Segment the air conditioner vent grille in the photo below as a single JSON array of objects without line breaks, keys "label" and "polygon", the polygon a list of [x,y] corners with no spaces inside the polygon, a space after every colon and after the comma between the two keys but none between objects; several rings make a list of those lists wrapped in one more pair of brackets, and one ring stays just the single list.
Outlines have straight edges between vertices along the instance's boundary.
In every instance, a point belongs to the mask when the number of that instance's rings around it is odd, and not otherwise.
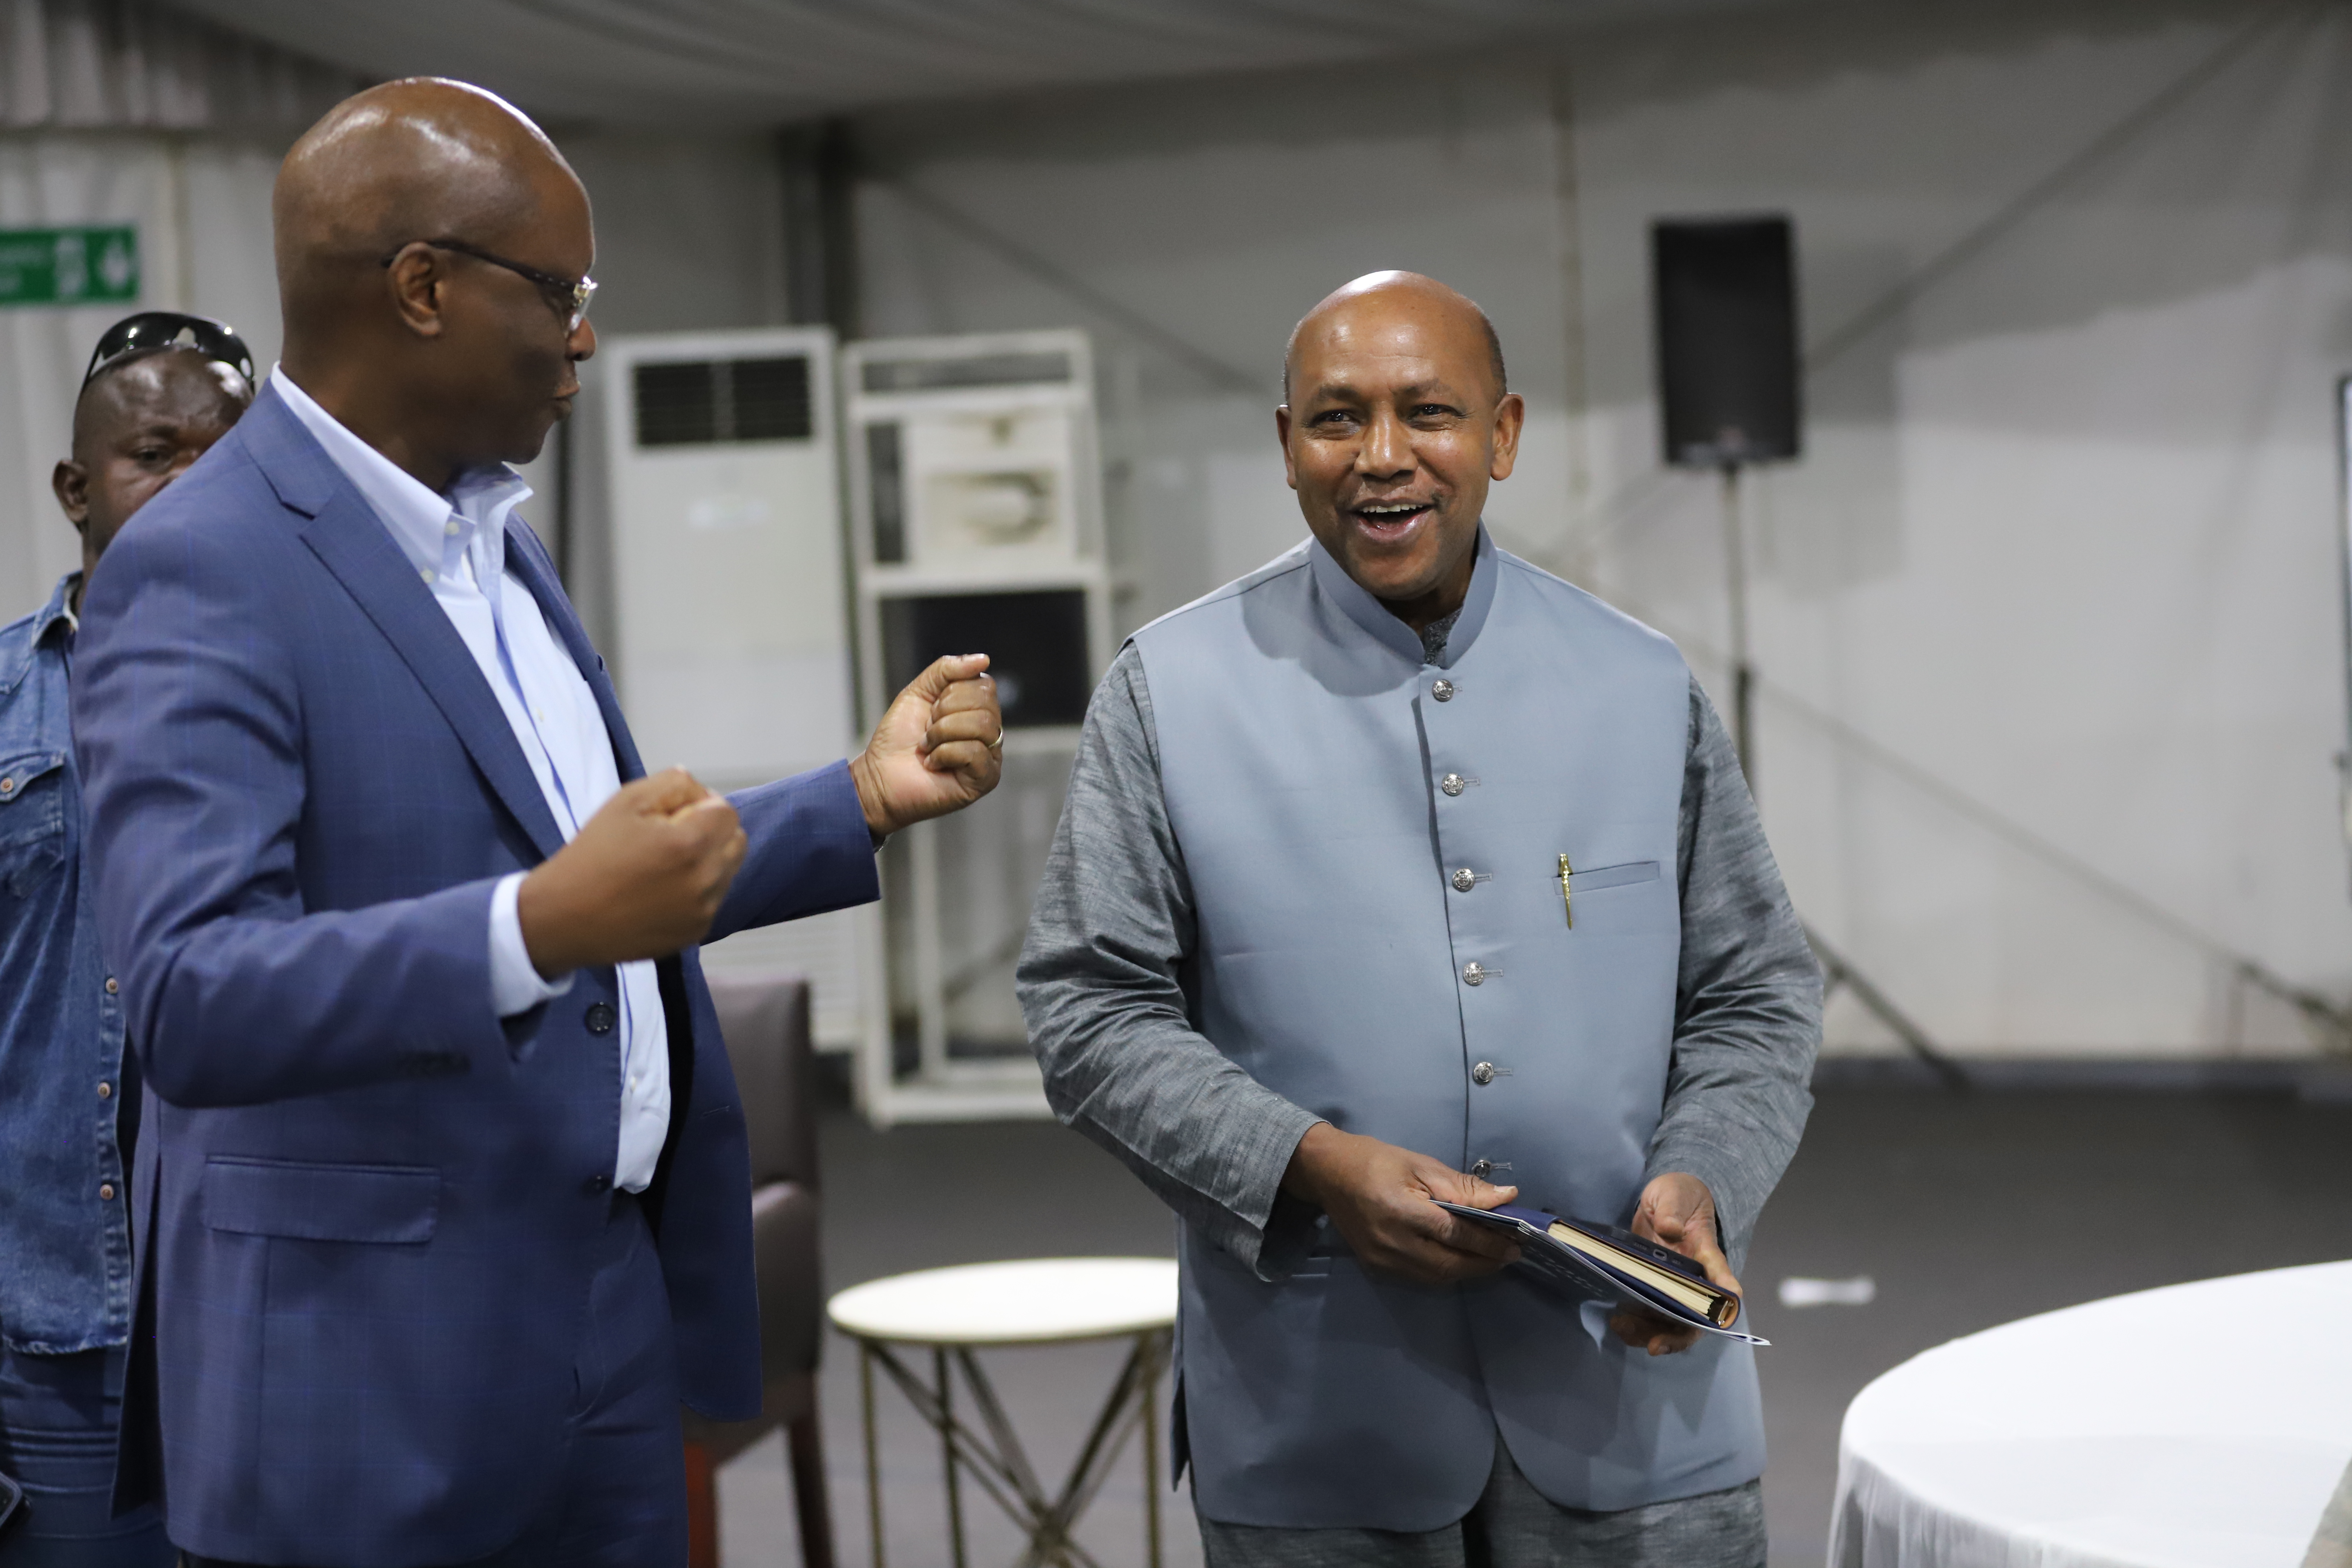
[{"label": "air conditioner vent grille", "polygon": [[1010,352],[960,357],[866,361],[862,371],[863,390],[870,395],[1045,384],[1067,383],[1074,378],[1070,355],[1056,352]]},{"label": "air conditioner vent grille", "polygon": [[636,444],[646,447],[809,438],[814,433],[809,364],[803,355],[738,360],[638,363],[634,374]]}]

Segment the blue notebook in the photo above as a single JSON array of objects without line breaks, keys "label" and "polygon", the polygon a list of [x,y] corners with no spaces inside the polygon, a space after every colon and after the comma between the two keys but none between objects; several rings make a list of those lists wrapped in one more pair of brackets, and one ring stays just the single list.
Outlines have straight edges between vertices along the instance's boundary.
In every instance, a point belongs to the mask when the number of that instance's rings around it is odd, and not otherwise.
[{"label": "blue notebook", "polygon": [[1524,1205],[1504,1205],[1488,1211],[1437,1200],[1441,1207],[1466,1221],[1508,1234],[1523,1249],[1518,1266],[1580,1296],[1624,1310],[1646,1311],[1678,1325],[1752,1345],[1769,1345],[1769,1341],[1733,1328],[1743,1310],[1739,1296],[1714,1285],[1696,1261],[1618,1226],[1561,1217]]}]

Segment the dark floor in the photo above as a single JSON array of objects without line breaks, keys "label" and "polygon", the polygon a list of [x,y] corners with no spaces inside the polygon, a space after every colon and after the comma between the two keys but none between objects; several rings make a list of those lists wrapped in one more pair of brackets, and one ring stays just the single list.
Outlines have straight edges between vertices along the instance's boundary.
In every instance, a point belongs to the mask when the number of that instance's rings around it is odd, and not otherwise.
[{"label": "dark floor", "polygon": [[[2019,1316],[2118,1292],[2216,1275],[2352,1256],[2352,1105],[2304,1103],[2284,1094],[1946,1092],[1909,1088],[1824,1088],[1800,1154],[1764,1218],[1745,1275],[1757,1323],[1776,1343],[1759,1353],[1772,1458],[1765,1482],[1775,1567],[1822,1563],[1840,1419],[1847,1402],[1870,1379],[1921,1349]],[[1075,1135],[1044,1123],[909,1128],[877,1134],[842,1113],[825,1130],[828,1288],[937,1264],[1051,1254],[1169,1254],[1172,1237],[1165,1213],[1116,1163]],[[1116,1367],[1113,1353],[1087,1350],[999,1352],[990,1360],[1018,1427],[1035,1436],[1041,1468],[1057,1473]],[[936,1449],[924,1428],[883,1394],[887,1560],[901,1568],[947,1563]],[[725,1554],[732,1568],[798,1561],[778,1454],[772,1444],[754,1449],[725,1472]],[[868,1561],[854,1357],[834,1353],[826,1371],[826,1426],[843,1563]],[[1140,1489],[1131,1454],[1080,1537],[1108,1564],[1140,1563]],[[1778,1281],[1790,1275],[1842,1278],[1867,1274],[1879,1287],[1874,1305],[1787,1310],[1776,1304]],[[1016,1541],[983,1500],[966,1499],[977,1565],[1013,1560]],[[1171,1497],[1167,1529],[1170,1564],[1198,1563],[1190,1513]]]}]

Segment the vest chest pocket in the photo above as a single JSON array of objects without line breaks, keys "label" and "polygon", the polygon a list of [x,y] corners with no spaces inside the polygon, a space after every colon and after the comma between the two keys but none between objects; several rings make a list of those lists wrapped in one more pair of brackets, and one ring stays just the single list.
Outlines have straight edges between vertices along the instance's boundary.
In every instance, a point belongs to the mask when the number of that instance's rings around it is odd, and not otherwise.
[{"label": "vest chest pocket", "polygon": [[1659,863],[1654,859],[1572,871],[1569,879],[1569,885],[1572,894],[1577,895],[1655,880],[1659,875]]},{"label": "vest chest pocket", "polygon": [[1657,882],[1660,873],[1659,862],[1653,860],[1622,863],[1573,871],[1566,856],[1559,857],[1558,886],[1569,930],[1574,931],[1580,921],[1609,920],[1613,912],[1621,914],[1640,907],[1642,900],[1619,908],[1621,894],[1592,899],[1590,895]]},{"label": "vest chest pocket", "polygon": [[24,898],[63,865],[65,844],[65,754],[58,752],[35,752],[0,757],[0,896]]}]

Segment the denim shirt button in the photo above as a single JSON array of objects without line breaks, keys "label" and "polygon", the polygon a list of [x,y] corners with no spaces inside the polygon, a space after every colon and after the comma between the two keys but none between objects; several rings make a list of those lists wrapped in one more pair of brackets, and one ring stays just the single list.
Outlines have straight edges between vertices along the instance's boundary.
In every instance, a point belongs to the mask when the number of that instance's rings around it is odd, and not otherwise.
[{"label": "denim shirt button", "polygon": [[115,1186],[110,1182],[101,1184],[100,1189],[100,1195],[102,1201],[112,1201],[115,1195]]},{"label": "denim shirt button", "polygon": [[102,1100],[111,1098],[113,1091],[111,1084],[107,1081],[101,1080],[98,1086],[98,1095]]},{"label": "denim shirt button", "polygon": [[118,994],[120,990],[119,980],[110,975],[105,982],[105,990],[109,995]]}]

